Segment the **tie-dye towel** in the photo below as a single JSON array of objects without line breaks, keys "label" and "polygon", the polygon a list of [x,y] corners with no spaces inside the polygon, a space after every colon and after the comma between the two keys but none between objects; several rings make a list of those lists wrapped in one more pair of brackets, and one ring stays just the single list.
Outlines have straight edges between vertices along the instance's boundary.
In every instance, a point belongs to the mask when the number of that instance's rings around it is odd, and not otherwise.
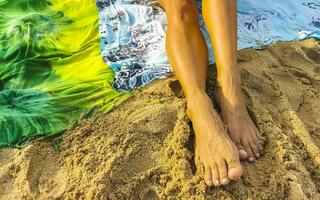
[{"label": "tie-dye towel", "polygon": [[0,0],[0,146],[16,146],[35,136],[45,136],[57,134],[73,126],[79,119],[91,116],[96,113],[108,111],[128,97],[126,93],[118,92],[111,86],[114,76],[113,71],[101,60],[100,47],[98,10],[95,1],[83,0]]},{"label": "tie-dye towel", "polygon": [[[165,14],[155,0],[97,0],[100,16],[100,28],[102,55],[104,60],[113,70],[116,74],[114,79],[113,86],[119,90],[125,90],[129,91],[147,84],[156,79],[165,77],[172,72],[165,53],[165,32],[167,24]],[[302,39],[310,37],[320,38],[320,0],[238,0],[238,43],[239,49],[251,47],[258,48],[276,41],[289,41],[297,39]],[[213,51],[208,34],[201,16],[200,17],[200,23],[209,48],[210,63],[214,63]],[[199,9],[201,13],[201,0],[198,0]]]}]

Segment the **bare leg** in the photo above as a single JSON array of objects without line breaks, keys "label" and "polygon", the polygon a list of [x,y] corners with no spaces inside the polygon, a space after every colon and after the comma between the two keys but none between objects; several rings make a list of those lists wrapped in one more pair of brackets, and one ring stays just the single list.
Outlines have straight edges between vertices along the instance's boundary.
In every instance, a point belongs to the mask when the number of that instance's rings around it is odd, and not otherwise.
[{"label": "bare leg", "polygon": [[242,174],[242,167],[240,163],[237,148],[231,140],[226,131],[217,113],[214,109],[211,101],[205,91],[205,86],[208,61],[208,53],[206,44],[198,24],[198,14],[196,5],[194,0],[159,0],[159,2],[165,9],[168,19],[167,39],[166,44],[169,60],[173,67],[175,73],[181,84],[187,99],[187,107],[188,115],[192,122],[196,135],[196,153],[205,168],[205,182],[209,185],[213,184],[217,186],[221,184],[227,184],[230,179],[238,179]]},{"label": "bare leg", "polygon": [[232,140],[234,141],[238,148],[240,153],[240,158],[247,159],[251,162],[260,157],[259,149],[261,148],[261,144],[258,131],[251,119],[246,109],[245,100],[243,93],[242,95],[240,74],[237,63],[237,17],[236,0],[203,0],[203,15],[215,49],[215,55],[218,73],[218,85],[216,93],[222,110],[223,119],[227,126]]}]

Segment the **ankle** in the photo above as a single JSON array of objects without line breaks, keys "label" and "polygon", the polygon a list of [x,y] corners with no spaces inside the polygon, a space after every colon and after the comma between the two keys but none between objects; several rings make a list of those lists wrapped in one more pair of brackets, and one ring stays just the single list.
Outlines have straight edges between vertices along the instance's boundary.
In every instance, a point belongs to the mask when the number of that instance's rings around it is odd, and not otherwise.
[{"label": "ankle", "polygon": [[241,81],[240,72],[238,68],[237,67],[233,67],[229,69],[220,70],[222,71],[218,73],[217,82],[221,87],[230,87],[230,86],[235,88],[236,87],[241,87]]},{"label": "ankle", "polygon": [[235,90],[231,88],[225,88],[218,86],[216,88],[215,95],[216,93],[216,98],[221,107],[222,110],[229,109],[233,110],[237,110],[238,112],[247,110],[246,109],[246,103],[244,95],[242,92],[241,88]]},{"label": "ankle", "polygon": [[221,76],[218,80],[218,84],[216,92],[220,97],[222,97],[221,101],[226,101],[233,105],[234,106],[243,106],[245,101],[241,86],[241,81],[240,76],[230,74],[230,76],[225,76],[227,75]]},{"label": "ankle", "polygon": [[197,112],[200,111],[204,109],[208,110],[209,107],[213,107],[212,101],[211,100],[209,96],[204,92],[201,92],[194,94],[187,97],[187,113],[191,121],[192,121],[192,117],[196,111]]}]

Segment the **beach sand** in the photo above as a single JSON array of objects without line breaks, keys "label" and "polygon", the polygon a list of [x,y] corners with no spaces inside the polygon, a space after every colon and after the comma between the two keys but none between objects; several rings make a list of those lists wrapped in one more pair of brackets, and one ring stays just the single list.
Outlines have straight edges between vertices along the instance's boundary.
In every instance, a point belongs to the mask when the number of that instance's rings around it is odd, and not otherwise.
[{"label": "beach sand", "polygon": [[[310,39],[305,41],[276,43],[263,50],[244,49],[239,52],[239,62],[248,108],[261,133],[266,139],[263,157],[253,164],[243,162],[244,174],[242,178],[225,187],[213,188],[206,187],[202,178],[202,169],[194,160],[194,138],[190,122],[185,111],[186,103],[178,81],[173,77],[157,81],[153,83],[111,112],[95,119],[81,122],[74,130],[66,132],[54,145],[50,140],[37,140],[26,145],[21,149],[0,149],[0,199],[100,199],[224,199],[245,200],[272,199],[276,200],[283,199],[297,200],[308,199],[320,199],[320,87],[320,42]],[[212,95],[215,79],[214,67],[210,66],[208,80],[208,92]]]}]

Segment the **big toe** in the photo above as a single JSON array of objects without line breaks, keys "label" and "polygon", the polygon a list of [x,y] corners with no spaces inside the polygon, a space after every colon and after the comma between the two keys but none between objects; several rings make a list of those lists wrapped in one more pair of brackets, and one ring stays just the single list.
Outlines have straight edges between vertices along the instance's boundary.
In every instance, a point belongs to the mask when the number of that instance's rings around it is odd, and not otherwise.
[{"label": "big toe", "polygon": [[212,178],[211,170],[209,166],[205,165],[205,169],[204,178],[205,182],[208,186],[212,186],[213,185]]},{"label": "big toe", "polygon": [[228,175],[231,180],[236,180],[240,178],[243,172],[243,169],[240,163],[239,162],[236,162],[228,164]]},{"label": "big toe", "polygon": [[248,159],[248,154],[245,150],[241,149],[239,151],[239,156],[241,160],[244,160]]},{"label": "big toe", "polygon": [[240,143],[236,143],[238,144],[236,145],[239,152],[239,156],[241,160],[245,160],[248,159],[248,155],[247,151],[245,151],[243,147]]}]

